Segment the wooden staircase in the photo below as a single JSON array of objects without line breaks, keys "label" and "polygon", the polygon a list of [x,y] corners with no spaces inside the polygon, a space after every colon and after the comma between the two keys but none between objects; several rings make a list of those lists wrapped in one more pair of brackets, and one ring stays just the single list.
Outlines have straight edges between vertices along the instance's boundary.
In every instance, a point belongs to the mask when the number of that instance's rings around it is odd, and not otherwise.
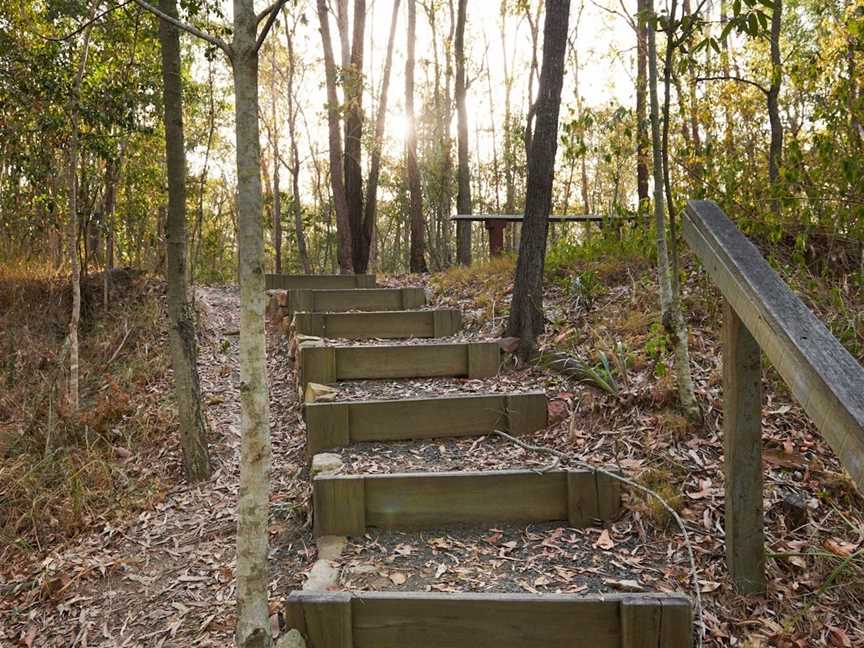
[{"label": "wooden staircase", "polygon": [[[306,590],[290,594],[286,610],[287,626],[301,632],[311,648],[685,648],[691,646],[692,626],[689,598],[664,594],[495,594],[403,592],[326,592]],[[554,469],[370,474],[343,474],[325,470],[312,476],[315,537],[362,536],[369,529],[422,529],[556,521],[575,529],[615,519],[621,509],[620,482],[599,471]],[[406,344],[380,343],[382,339],[450,337],[461,330],[461,314],[452,310],[427,310],[423,288],[379,289],[363,278],[354,289],[322,276],[268,280],[268,285],[287,287],[271,296],[271,317],[292,324],[286,328],[298,336],[298,380],[301,394],[309,383],[330,384],[348,380],[409,379],[428,377],[488,378],[497,375],[501,357],[497,342],[429,342]],[[530,391],[501,394],[471,394],[389,400],[362,400],[305,403],[308,456],[362,442],[389,442],[487,435],[499,429],[515,436],[543,429],[547,423],[547,401],[543,392]],[[325,338],[379,340],[371,343],[351,345]]]}]

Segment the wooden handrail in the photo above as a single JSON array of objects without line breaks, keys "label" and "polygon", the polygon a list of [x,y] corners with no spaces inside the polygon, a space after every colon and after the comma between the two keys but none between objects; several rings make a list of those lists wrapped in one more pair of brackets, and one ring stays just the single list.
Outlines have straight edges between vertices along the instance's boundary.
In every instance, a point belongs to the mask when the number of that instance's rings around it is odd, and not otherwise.
[{"label": "wooden handrail", "polygon": [[688,201],[683,220],[683,235],[728,303],[724,324],[724,432],[726,485],[727,555],[736,585],[743,591],[764,590],[762,527],[761,448],[761,376],[759,364],[760,347],[839,458],[859,489],[864,490],[864,369],[767,263],[759,251],[713,201]]}]

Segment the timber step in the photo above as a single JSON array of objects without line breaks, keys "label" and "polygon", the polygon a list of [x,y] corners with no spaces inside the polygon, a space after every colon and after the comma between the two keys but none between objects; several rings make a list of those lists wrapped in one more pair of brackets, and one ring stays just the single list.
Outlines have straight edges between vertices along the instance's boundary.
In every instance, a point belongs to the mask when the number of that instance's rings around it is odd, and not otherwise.
[{"label": "timber step", "polygon": [[499,430],[514,435],[526,434],[547,427],[547,399],[543,392],[537,392],[417,398],[396,400],[380,400],[316,403],[306,403],[304,415],[307,431],[307,451],[310,456],[323,450],[343,447],[356,443],[376,441],[380,442],[483,435]]},{"label": "timber step", "polygon": [[460,310],[398,310],[396,311],[373,311],[350,313],[323,313],[295,312],[293,320],[294,332],[298,334],[326,338],[348,338],[352,339],[375,338],[430,338],[447,337],[455,334],[461,329],[462,323]]},{"label": "timber step", "polygon": [[285,608],[286,626],[302,633],[315,648],[690,648],[692,640],[691,606],[688,597],[666,594],[608,594],[596,595],[558,594],[497,594],[401,592],[295,592],[289,595]]},{"label": "timber step", "polygon": [[425,291],[421,288],[358,288],[356,289],[290,289],[286,291],[277,291],[273,296],[276,306],[284,317],[299,312],[317,313],[326,312],[370,311],[397,311],[418,309],[426,304]]},{"label": "timber step", "polygon": [[338,475],[323,473],[313,478],[314,535],[318,536],[335,535],[361,536],[370,527],[389,529],[437,528],[452,525],[477,525],[563,521],[575,529],[614,519],[620,511],[620,483],[609,475],[593,470],[552,470],[545,472],[529,470],[506,470],[502,471],[411,473],[364,475]]},{"label": "timber step", "polygon": [[366,346],[330,345],[307,343],[301,344],[299,350],[299,378],[303,390],[309,382],[324,384],[347,380],[412,378],[419,377],[451,377],[488,378],[497,375],[500,361],[500,348],[497,342],[473,342],[469,343],[429,343],[413,345],[370,345]]},{"label": "timber step", "polygon": [[373,288],[377,286],[375,275],[367,274],[356,275],[352,274],[342,275],[267,274],[265,275],[265,289],[270,290],[303,289],[340,289],[363,288]]}]

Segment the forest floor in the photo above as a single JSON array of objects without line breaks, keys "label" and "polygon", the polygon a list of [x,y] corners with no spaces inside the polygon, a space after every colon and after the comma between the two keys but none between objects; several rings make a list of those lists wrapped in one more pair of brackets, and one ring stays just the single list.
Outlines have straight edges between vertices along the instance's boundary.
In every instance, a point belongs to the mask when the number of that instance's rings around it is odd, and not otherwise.
[{"label": "forest floor", "polygon": [[[550,425],[522,440],[560,450],[579,460],[613,466],[663,495],[685,519],[696,556],[699,584],[705,607],[706,646],[864,646],[864,519],[861,499],[824,442],[771,370],[767,371],[764,430],[769,594],[764,597],[737,597],[731,589],[723,554],[723,496],[718,299],[703,277],[693,272],[684,283],[696,380],[706,422],[695,430],[675,411],[666,343],[656,326],[655,283],[647,261],[586,262],[563,273],[551,268],[546,304],[549,329],[542,346],[578,356],[589,371],[575,379],[537,368],[517,368],[510,358],[493,381],[444,380],[340,383],[338,399],[475,391],[545,390],[550,400]],[[238,291],[229,287],[197,290],[201,321],[201,378],[211,429],[214,476],[207,484],[166,486],[145,506],[125,517],[97,518],[87,530],[68,541],[8,562],[0,570],[0,646],[231,646],[234,620],[234,541],[239,443],[238,342]],[[555,524],[414,532],[372,532],[351,542],[338,562],[340,586],[351,589],[566,592],[655,590],[693,593],[682,539],[666,513],[654,503],[628,492],[622,517],[605,527],[574,530]],[[287,338],[271,330],[268,340],[273,450],[271,545],[273,621],[277,631],[279,602],[300,586],[316,555],[308,512],[310,493],[300,410]],[[371,444],[343,449],[344,471],[445,470],[544,467],[552,457],[523,449],[495,436],[404,444]],[[435,304],[461,308],[466,319],[465,339],[494,339],[499,335],[509,296],[512,262],[505,261],[429,276],[387,278],[389,285],[426,284]],[[173,445],[152,457],[153,467],[176,466],[179,459]],[[787,506],[790,498],[803,503],[804,509]]]}]

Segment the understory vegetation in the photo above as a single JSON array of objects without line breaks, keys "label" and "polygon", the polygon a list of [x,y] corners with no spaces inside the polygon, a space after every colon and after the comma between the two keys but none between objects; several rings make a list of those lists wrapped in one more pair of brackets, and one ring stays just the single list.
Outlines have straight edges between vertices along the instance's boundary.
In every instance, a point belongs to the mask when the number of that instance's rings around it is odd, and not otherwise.
[{"label": "understory vegetation", "polygon": [[18,553],[43,552],[93,526],[153,501],[164,484],[170,483],[171,473],[153,462],[154,457],[174,457],[175,416],[168,391],[170,382],[165,343],[164,284],[136,271],[118,270],[111,273],[109,307],[104,306],[104,276],[92,275],[83,283],[81,409],[73,414],[64,403],[64,341],[68,320],[69,282],[39,269],[4,270],[0,279],[0,346],[2,350],[0,414],[0,555],[4,560]]}]

